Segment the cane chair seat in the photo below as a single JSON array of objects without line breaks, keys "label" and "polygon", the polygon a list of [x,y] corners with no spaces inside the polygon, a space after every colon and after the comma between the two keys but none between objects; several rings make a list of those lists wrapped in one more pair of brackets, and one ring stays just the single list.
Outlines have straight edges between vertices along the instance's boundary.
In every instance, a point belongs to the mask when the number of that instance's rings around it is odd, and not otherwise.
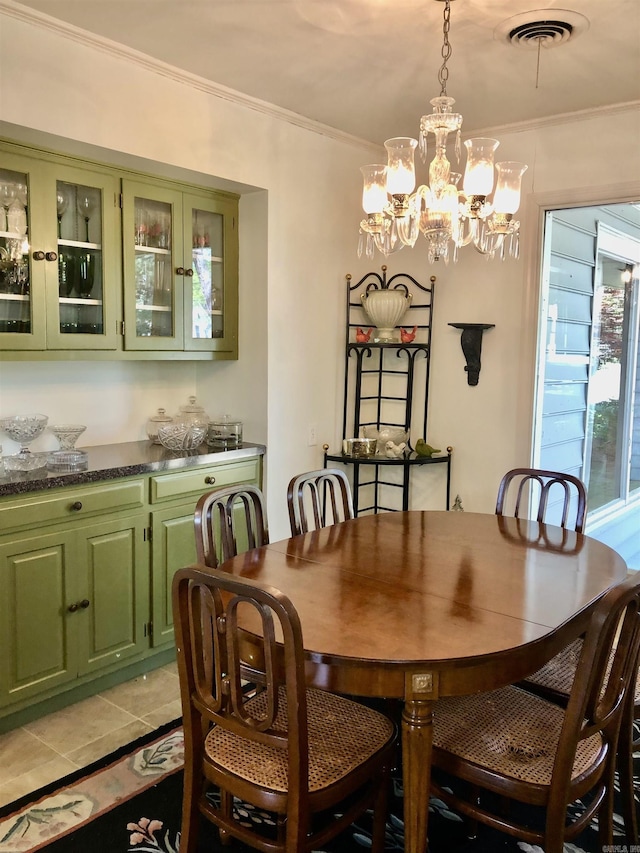
[{"label": "cane chair seat", "polygon": [[[307,701],[309,747],[309,790],[314,791],[331,786],[345,777],[351,769],[383,749],[393,735],[394,726],[389,719],[368,707],[330,693],[309,688],[306,693]],[[229,772],[240,776],[255,785],[286,793],[288,786],[287,753],[260,743],[250,743],[231,732],[216,727],[209,732],[205,741],[205,749],[210,760]],[[259,720],[267,716],[266,692],[261,692],[246,703],[246,711]],[[274,722],[274,728],[282,732],[287,730],[284,696],[281,696],[278,714]]]},{"label": "cane chair seat", "polygon": [[576,667],[581,653],[583,641],[579,639],[573,642],[538,670],[526,679],[527,686],[533,684],[537,686],[542,694],[562,701],[568,697],[574,680]]},{"label": "cane chair seat", "polygon": [[291,533],[294,536],[354,518],[354,509],[350,483],[345,473],[341,469],[325,468],[304,473],[292,478],[288,487],[287,496]]},{"label": "cane chair seat", "polygon": [[[551,781],[560,733],[565,716],[562,708],[515,686],[491,692],[466,697],[463,703],[447,697],[439,699],[435,707],[435,721],[434,746],[453,751],[466,761],[472,762],[511,778],[534,785],[549,786]],[[572,779],[588,772],[600,756],[603,743],[601,735],[597,734],[579,743],[573,764]]]}]

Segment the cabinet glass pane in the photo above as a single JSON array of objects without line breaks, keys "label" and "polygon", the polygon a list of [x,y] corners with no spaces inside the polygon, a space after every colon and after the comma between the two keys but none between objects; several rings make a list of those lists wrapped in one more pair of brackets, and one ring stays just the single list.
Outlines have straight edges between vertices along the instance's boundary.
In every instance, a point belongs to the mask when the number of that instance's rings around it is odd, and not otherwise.
[{"label": "cabinet glass pane", "polygon": [[135,277],[136,299],[136,337],[174,337],[174,297],[171,235],[172,227],[171,204],[137,197],[134,204],[135,214]]},{"label": "cabinet glass pane", "polygon": [[192,308],[191,329],[192,337],[196,339],[222,338],[224,334],[224,305],[223,228],[223,216],[212,212],[195,209],[192,212],[192,265],[193,275],[191,279],[192,293]]},{"label": "cabinet glass pane", "polygon": [[57,194],[56,201],[58,226],[58,267],[59,325],[61,334],[103,334],[104,326],[103,254],[102,193],[99,188],[85,186],[58,181],[56,186]]},{"label": "cabinet glass pane", "polygon": [[30,333],[32,329],[32,314],[30,296],[30,268],[28,234],[28,180],[26,174],[0,169],[0,332],[21,333]]}]

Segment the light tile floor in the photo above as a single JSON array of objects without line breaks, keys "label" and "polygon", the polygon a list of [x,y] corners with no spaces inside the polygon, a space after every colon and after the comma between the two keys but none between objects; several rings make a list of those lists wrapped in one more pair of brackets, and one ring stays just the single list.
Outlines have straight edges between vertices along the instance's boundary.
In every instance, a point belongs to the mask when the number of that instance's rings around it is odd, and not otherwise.
[{"label": "light tile floor", "polygon": [[87,765],[160,726],[181,716],[178,678],[176,665],[172,663],[44,717],[0,736],[0,806],[7,804],[51,782]]}]

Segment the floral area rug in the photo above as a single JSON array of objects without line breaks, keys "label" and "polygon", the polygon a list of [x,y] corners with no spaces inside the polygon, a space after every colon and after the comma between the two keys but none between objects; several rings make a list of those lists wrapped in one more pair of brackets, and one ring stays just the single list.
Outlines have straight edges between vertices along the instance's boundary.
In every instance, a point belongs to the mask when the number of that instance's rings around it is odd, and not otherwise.
[{"label": "floral area rug", "polygon": [[[59,788],[44,794],[32,803],[19,803],[0,812],[0,853],[23,853],[47,849],[47,853],[179,853],[182,786],[183,742],[181,728],[175,728],[77,779],[70,778]],[[541,849],[480,826],[476,838],[470,839],[463,820],[441,801],[431,797],[429,822],[430,853],[544,853]],[[394,775],[385,851],[404,852],[403,799],[401,772]],[[338,839],[317,853],[356,853],[371,849],[371,817],[366,815]],[[250,853],[250,849],[238,842],[222,847],[216,830],[203,820],[197,853]],[[236,819],[260,828],[268,835],[274,824],[272,816],[241,802],[236,802]],[[591,826],[572,844],[565,844],[565,853],[602,853],[597,838],[597,827]],[[616,815],[616,833],[612,853],[631,853],[632,848],[624,837],[621,817]],[[640,789],[640,754],[636,759],[637,793]]]}]

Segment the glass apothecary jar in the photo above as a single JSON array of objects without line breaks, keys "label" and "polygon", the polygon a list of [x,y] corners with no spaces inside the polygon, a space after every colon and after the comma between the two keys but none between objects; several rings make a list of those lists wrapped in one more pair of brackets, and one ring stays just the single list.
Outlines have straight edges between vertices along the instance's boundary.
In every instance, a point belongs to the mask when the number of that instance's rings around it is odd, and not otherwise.
[{"label": "glass apothecary jar", "polygon": [[233,447],[239,447],[242,443],[243,425],[241,421],[233,419],[228,415],[210,421],[207,433],[207,444],[212,447],[226,448]]},{"label": "glass apothecary jar", "polygon": [[203,427],[206,433],[210,420],[203,407],[198,404],[196,396],[190,396],[187,404],[180,407],[179,413],[174,420],[181,423],[188,425]]},{"label": "glass apothecary jar", "polygon": [[160,427],[173,422],[173,418],[165,412],[167,411],[163,408],[158,408],[156,414],[148,419],[146,429],[147,435],[150,441],[155,444],[159,444],[161,443],[158,436],[158,431]]}]

